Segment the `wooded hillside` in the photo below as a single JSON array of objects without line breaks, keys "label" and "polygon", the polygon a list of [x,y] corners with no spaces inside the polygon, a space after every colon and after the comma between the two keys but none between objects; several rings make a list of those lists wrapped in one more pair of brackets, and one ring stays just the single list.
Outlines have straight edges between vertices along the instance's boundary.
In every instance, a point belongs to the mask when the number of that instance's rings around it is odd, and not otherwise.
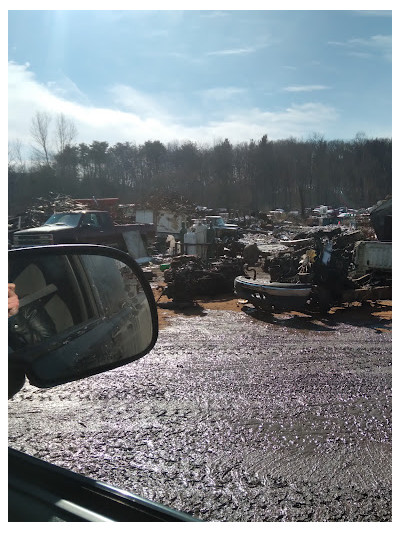
[{"label": "wooded hillside", "polygon": [[181,197],[197,205],[212,207],[223,207],[245,211],[274,209],[299,210],[321,204],[358,208],[371,206],[392,192],[392,139],[367,139],[361,136],[351,141],[329,141],[316,137],[307,141],[291,139],[270,141],[265,134],[261,139],[234,145],[227,139],[217,142],[212,146],[203,146],[190,141],[165,145],[159,141],[148,141],[141,145],[129,142],[118,143],[111,147],[107,142],[94,141],[90,144],[72,144],[59,143],[58,149],[50,153],[45,144],[37,153],[36,160],[28,164],[11,158],[8,170],[9,198],[9,213],[13,214],[29,205],[33,198],[44,196],[51,191],[76,197],[119,197],[122,203],[143,202],[155,193]]}]

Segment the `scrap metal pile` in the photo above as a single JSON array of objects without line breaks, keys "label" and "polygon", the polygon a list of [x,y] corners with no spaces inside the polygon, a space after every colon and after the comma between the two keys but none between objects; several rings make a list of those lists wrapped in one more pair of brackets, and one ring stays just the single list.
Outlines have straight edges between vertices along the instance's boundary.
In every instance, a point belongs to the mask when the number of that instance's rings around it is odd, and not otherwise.
[{"label": "scrap metal pile", "polygon": [[311,283],[321,288],[325,288],[331,302],[351,301],[362,300],[375,297],[383,299],[391,296],[391,272],[372,271],[365,275],[359,277],[354,260],[354,252],[356,243],[363,240],[365,236],[362,231],[345,229],[337,226],[320,228],[308,228],[294,236],[292,240],[284,241],[285,248],[277,251],[273,254],[264,254],[264,260],[262,266],[263,271],[269,273],[271,282],[286,283]]},{"label": "scrap metal pile", "polygon": [[171,261],[169,269],[164,272],[164,279],[167,285],[163,290],[162,294],[173,300],[173,304],[193,303],[197,297],[213,297],[219,294],[233,293],[236,276],[248,276],[247,266],[258,266],[257,270],[268,274],[271,282],[286,284],[311,284],[318,287],[318,297],[321,307],[328,307],[335,302],[374,299],[385,299],[391,297],[391,272],[370,272],[366,275],[358,276],[354,263],[354,251],[356,243],[363,240],[365,236],[362,231],[334,226],[322,227],[305,227],[296,233],[291,233],[283,239],[277,235],[264,240],[264,245],[252,243],[245,246],[242,242],[230,249],[225,248],[226,254],[213,262],[209,262],[192,255],[182,255],[174,257]]},{"label": "scrap metal pile", "polygon": [[[365,216],[362,225],[353,219],[348,223],[341,221],[330,225],[306,226],[299,224],[300,220],[280,218],[271,229],[261,229],[259,224],[252,225],[252,231],[243,229],[225,242],[214,242],[211,255],[219,258],[212,262],[193,256],[178,256],[173,258],[169,269],[163,275],[167,285],[163,290],[163,294],[172,299],[173,303],[194,302],[197,297],[206,296],[210,297],[234,292],[242,298],[250,301],[256,295],[255,303],[262,302],[261,308],[269,309],[273,292],[277,299],[272,308],[278,308],[281,301],[287,305],[303,305],[296,295],[304,289],[304,295],[311,293],[306,303],[325,312],[333,305],[346,302],[385,299],[391,299],[391,242],[381,243],[377,241],[375,227]],[[360,243],[365,252],[360,263]],[[370,264],[370,258],[378,264]]]},{"label": "scrap metal pile", "polygon": [[69,211],[82,209],[86,208],[83,204],[79,204],[68,195],[50,192],[47,197],[40,197],[33,200],[31,206],[27,208],[25,212],[20,215],[23,216],[23,226],[18,229],[23,229],[31,227],[37,227],[43,225],[46,221],[54,212]]},{"label": "scrap metal pile", "polygon": [[[274,254],[265,256],[262,269],[270,274],[271,282],[287,282],[294,283],[299,281],[299,276],[306,280],[313,264],[314,276],[316,268],[319,263],[318,258],[321,258],[327,245],[330,253],[329,269],[325,272],[324,276],[328,276],[335,280],[339,278],[343,281],[347,276],[352,264],[354,243],[362,239],[362,234],[358,231],[343,231],[339,226],[322,228],[311,228],[294,236],[292,240],[282,242],[285,249]],[[314,259],[307,261],[304,257],[310,249],[315,252]]]},{"label": "scrap metal pile", "polygon": [[167,194],[158,192],[151,195],[145,201],[136,204],[136,207],[141,209],[164,210],[172,211],[176,213],[191,215],[194,213],[196,208],[194,204],[179,195],[171,193]]},{"label": "scrap metal pile", "polygon": [[234,279],[238,276],[243,274],[243,260],[240,258],[223,258],[214,262],[207,262],[193,255],[181,255],[173,258],[170,264],[170,268],[164,271],[164,279],[167,285],[163,290],[163,294],[172,299],[175,304],[184,303],[192,303],[196,297],[206,296],[211,298],[217,294],[233,293]]}]

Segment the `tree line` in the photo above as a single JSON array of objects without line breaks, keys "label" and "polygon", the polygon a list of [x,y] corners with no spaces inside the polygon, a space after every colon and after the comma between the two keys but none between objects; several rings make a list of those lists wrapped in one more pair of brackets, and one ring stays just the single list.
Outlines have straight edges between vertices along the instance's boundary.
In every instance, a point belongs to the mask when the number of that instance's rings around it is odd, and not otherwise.
[{"label": "tree line", "polygon": [[186,201],[213,208],[224,207],[244,212],[269,210],[279,208],[304,212],[305,208],[322,204],[358,208],[371,206],[391,193],[392,167],[392,140],[385,138],[368,139],[360,133],[351,141],[336,140],[328,141],[317,135],[305,141],[293,138],[271,141],[266,134],[261,139],[233,144],[228,139],[217,141],[211,146],[189,141],[164,144],[157,140],[137,144],[133,142],[118,142],[114,146],[104,141],[94,141],[90,144],[75,142],[77,132],[74,124],[62,115],[56,117],[55,135],[50,140],[50,125],[53,118],[44,113],[37,113],[32,121],[31,132],[33,144],[31,160],[27,163],[21,156],[21,145],[16,141],[9,151],[8,179],[9,211],[23,210],[34,198],[46,196],[50,191],[78,198],[97,197],[118,197],[122,203],[144,203],[156,193],[166,197],[180,197]]}]

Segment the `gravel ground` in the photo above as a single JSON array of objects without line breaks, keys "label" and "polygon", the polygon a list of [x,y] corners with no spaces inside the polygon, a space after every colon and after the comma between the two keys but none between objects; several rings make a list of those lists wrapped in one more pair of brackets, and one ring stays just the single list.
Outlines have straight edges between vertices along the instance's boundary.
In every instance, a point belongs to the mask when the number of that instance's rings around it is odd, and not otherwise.
[{"label": "gravel ground", "polygon": [[282,315],[265,319],[256,313],[205,309],[196,316],[171,315],[153,351],[141,360],[110,372],[47,390],[38,390],[28,384],[9,402],[9,444],[17,449],[191,514],[207,521],[229,522],[368,521],[391,522],[391,324],[363,308],[356,313],[343,311],[319,320],[304,316]]}]

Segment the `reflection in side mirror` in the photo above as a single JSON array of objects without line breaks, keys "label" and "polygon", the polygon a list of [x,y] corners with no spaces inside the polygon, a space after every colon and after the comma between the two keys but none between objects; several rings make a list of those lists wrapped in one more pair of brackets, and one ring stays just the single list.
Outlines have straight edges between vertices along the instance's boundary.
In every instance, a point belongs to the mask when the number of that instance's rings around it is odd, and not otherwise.
[{"label": "reflection in side mirror", "polygon": [[100,246],[80,246],[64,245],[11,250],[9,254],[9,282],[16,285],[15,291],[19,298],[19,312],[8,320],[9,344],[9,367],[22,365],[31,383],[39,387],[48,387],[74,380],[120,366],[145,355],[155,344],[158,332],[156,305],[150,286],[136,262],[123,252]]}]

